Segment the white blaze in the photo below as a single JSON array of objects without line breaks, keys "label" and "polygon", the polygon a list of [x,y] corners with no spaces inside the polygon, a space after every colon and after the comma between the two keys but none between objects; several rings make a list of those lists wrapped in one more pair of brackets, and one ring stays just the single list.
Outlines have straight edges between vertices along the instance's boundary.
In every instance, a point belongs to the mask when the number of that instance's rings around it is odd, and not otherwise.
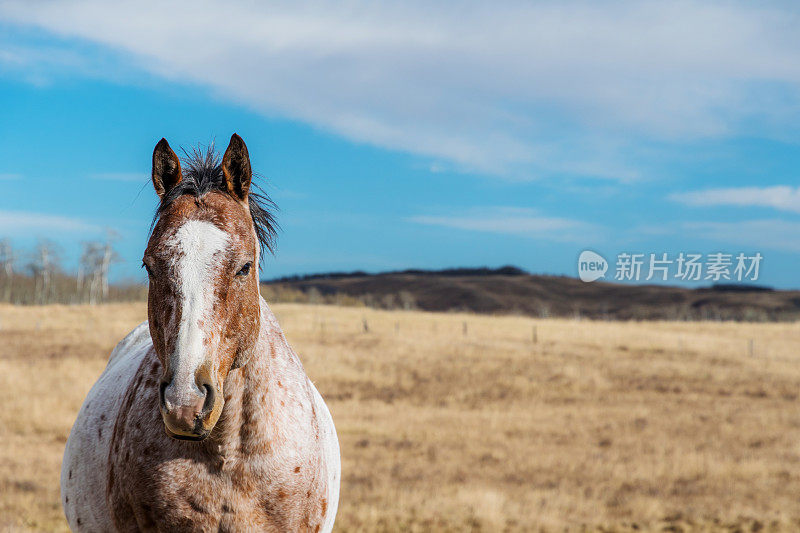
[{"label": "white blaze", "polygon": [[[228,234],[210,222],[191,220],[183,223],[166,244],[177,252],[174,266],[178,276],[177,287],[180,300],[181,316],[174,353],[171,361],[173,373],[172,389],[177,397],[166,399],[185,405],[196,396],[195,374],[206,355],[204,342],[207,328],[212,324],[207,320],[214,293],[214,280],[222,251],[226,248],[230,240]],[[205,323],[205,328],[199,326],[201,320]]]}]

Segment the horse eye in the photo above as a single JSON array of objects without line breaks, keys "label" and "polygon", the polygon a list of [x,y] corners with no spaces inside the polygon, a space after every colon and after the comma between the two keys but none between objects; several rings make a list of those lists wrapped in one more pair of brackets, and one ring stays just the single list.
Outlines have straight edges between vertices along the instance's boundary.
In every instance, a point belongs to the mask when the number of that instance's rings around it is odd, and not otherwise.
[{"label": "horse eye", "polygon": [[142,268],[144,268],[149,276],[153,276],[153,273],[148,265],[144,262],[142,262]]},{"label": "horse eye", "polygon": [[248,262],[246,264],[242,266],[242,268],[238,271],[236,275],[239,276],[246,276],[250,273],[251,264],[252,263]]}]

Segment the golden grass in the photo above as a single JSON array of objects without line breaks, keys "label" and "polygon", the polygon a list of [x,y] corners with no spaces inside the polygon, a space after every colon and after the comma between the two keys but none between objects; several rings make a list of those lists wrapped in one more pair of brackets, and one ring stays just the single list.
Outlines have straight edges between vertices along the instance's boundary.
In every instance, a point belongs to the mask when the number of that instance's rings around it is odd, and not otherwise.
[{"label": "golden grass", "polygon": [[[670,323],[621,323],[382,311],[359,308],[281,304],[273,307],[286,333],[332,410],[343,449],[343,486],[337,529],[341,531],[403,531],[674,530],[795,530],[800,528],[800,324]],[[91,307],[0,307],[0,530],[65,530],[58,495],[58,476],[64,441],[84,396],[103,368],[112,346],[146,314],[143,303]],[[538,342],[532,343],[534,325]]]}]

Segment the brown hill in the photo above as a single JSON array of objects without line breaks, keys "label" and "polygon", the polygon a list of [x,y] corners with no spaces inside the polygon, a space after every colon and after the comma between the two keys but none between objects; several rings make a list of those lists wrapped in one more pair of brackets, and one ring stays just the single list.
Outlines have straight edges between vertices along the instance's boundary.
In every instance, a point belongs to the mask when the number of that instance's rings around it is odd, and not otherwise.
[{"label": "brown hill", "polygon": [[284,278],[265,282],[268,287],[278,291],[292,290],[329,299],[343,295],[379,307],[413,307],[433,311],[465,310],[482,313],[512,313],[536,316],[577,316],[602,319],[658,319],[681,320],[711,319],[761,321],[770,320],[795,320],[800,318],[800,291],[781,291],[759,286],[723,285],[697,289],[651,285],[629,285],[604,282],[584,283],[577,279],[563,276],[533,275],[514,267],[505,267],[498,269],[453,269],[437,271],[411,270],[373,274],[361,272],[323,274]]}]

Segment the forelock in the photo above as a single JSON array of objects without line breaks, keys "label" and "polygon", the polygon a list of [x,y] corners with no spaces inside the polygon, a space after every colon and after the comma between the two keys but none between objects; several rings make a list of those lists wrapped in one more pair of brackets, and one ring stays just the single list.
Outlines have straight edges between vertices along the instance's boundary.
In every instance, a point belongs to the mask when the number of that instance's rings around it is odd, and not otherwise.
[{"label": "forelock", "polygon": [[[206,194],[213,191],[228,194],[221,165],[221,157],[215,150],[214,143],[207,146],[198,145],[189,150],[182,148],[183,153],[181,169],[182,177],[179,183],[163,195],[154,216],[150,229],[151,233],[162,214],[179,198],[185,195],[201,198]],[[274,214],[277,209],[276,205],[255,181],[259,176],[254,173],[248,198],[248,205],[260,249],[273,252],[278,227]]]}]

